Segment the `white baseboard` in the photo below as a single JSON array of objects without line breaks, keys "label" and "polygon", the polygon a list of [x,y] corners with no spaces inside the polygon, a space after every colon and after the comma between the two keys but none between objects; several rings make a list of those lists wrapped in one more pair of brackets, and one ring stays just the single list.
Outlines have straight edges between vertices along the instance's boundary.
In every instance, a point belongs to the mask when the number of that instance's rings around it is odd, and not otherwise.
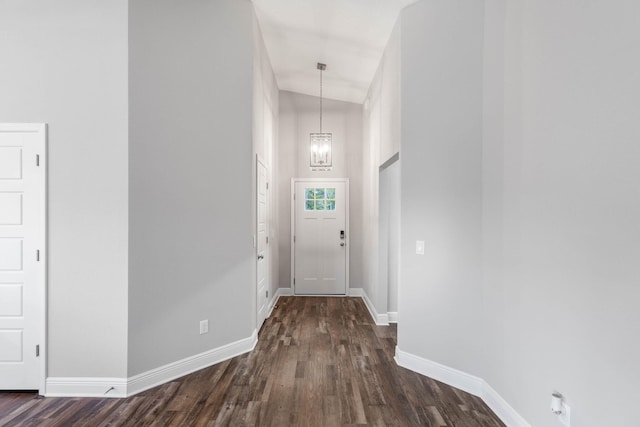
[{"label": "white baseboard", "polygon": [[174,362],[128,378],[76,378],[54,377],[47,378],[45,396],[50,397],[114,397],[125,398],[191,373],[248,352],[253,350],[257,342],[257,333],[255,329],[250,337]]},{"label": "white baseboard", "polygon": [[46,386],[45,397],[83,397],[120,398],[127,397],[127,378],[96,378],[82,377],[78,378],[72,377],[50,377],[46,379]]},{"label": "white baseboard", "polygon": [[398,323],[398,313],[396,312],[389,312],[388,315],[389,323]]},{"label": "white baseboard", "polygon": [[269,304],[269,308],[267,316],[267,318],[270,317],[273,310],[277,304],[278,299],[282,296],[289,296],[293,294],[291,290],[291,288],[278,288],[274,294]]},{"label": "white baseboard", "polygon": [[447,384],[467,392],[476,396],[481,396],[483,380],[480,378],[455,369],[421,357],[403,351],[396,347],[396,353],[395,360],[398,365]]},{"label": "white baseboard", "polygon": [[370,314],[376,325],[383,326],[389,326],[389,316],[387,313],[379,314],[363,288],[349,288],[349,296],[360,297],[362,298]]},{"label": "white baseboard", "polygon": [[289,287],[285,287],[287,288],[278,288],[276,292],[275,296],[279,297],[280,296],[289,296],[293,295],[293,292],[291,288]]},{"label": "white baseboard", "polygon": [[398,365],[434,379],[479,397],[483,400],[496,415],[505,423],[507,427],[531,427],[531,425],[519,414],[485,381],[481,378],[438,363],[403,351],[396,347],[396,353],[395,360]]},{"label": "white baseboard", "polygon": [[355,297],[362,297],[362,296],[364,293],[364,289],[362,288],[349,288],[348,291],[348,296]]},{"label": "white baseboard", "polygon": [[488,383],[484,382],[483,392],[481,398],[508,427],[531,427],[531,425],[492,388]]},{"label": "white baseboard", "polygon": [[381,326],[387,326],[389,325],[389,321],[388,314],[377,314],[375,318],[376,325]]},{"label": "white baseboard", "polygon": [[278,300],[280,296],[278,292],[279,290],[278,288],[272,298],[269,302],[268,304],[268,308],[266,318],[268,318],[271,316],[272,312],[276,305],[277,301]]},{"label": "white baseboard", "polygon": [[253,350],[257,342],[257,332],[255,329],[250,337],[195,355],[134,376],[128,379],[128,396],[130,396],[170,381],[196,371],[221,362]]},{"label": "white baseboard", "polygon": [[346,293],[351,297],[361,297],[364,293],[364,289],[360,288],[349,288],[349,291]]}]

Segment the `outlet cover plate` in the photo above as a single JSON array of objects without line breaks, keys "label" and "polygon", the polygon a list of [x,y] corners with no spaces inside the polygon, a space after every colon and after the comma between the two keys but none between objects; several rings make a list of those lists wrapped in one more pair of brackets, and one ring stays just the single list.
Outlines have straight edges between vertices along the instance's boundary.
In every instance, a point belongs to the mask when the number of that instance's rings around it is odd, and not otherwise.
[{"label": "outlet cover plate", "polygon": [[570,427],[571,410],[569,406],[565,403],[563,401],[562,406],[562,412],[559,416],[559,419],[565,427]]}]

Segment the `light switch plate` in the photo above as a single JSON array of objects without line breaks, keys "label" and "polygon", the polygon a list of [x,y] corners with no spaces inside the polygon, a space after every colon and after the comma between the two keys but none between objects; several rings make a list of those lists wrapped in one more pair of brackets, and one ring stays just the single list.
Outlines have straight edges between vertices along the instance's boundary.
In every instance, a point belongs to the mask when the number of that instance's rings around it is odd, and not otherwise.
[{"label": "light switch plate", "polygon": [[424,241],[416,241],[416,254],[420,255],[424,255],[425,246]]},{"label": "light switch plate", "polygon": [[208,333],[209,325],[208,319],[206,319],[200,321],[200,334],[203,334]]}]

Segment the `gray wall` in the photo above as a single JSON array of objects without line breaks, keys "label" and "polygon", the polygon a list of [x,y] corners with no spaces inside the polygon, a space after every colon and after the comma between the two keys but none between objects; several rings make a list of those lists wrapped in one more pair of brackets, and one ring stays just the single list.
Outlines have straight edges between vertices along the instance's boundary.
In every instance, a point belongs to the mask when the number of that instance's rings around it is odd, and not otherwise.
[{"label": "gray wall", "polygon": [[[401,172],[401,279],[398,306],[399,315],[398,346],[401,350],[468,372],[477,373],[482,365],[477,351],[480,347],[482,290],[481,275],[481,221],[482,76],[483,2],[472,1],[427,0],[408,7],[402,13],[401,94],[402,167]],[[425,255],[415,255],[415,240],[425,240]]]},{"label": "gray wall", "polygon": [[[486,312],[487,334],[493,344],[487,348],[488,365],[484,377],[534,426],[560,426],[548,409],[550,393],[555,389],[563,393],[572,410],[572,425],[584,427],[638,425],[637,413],[640,347],[636,332],[640,323],[640,282],[637,263],[640,258],[640,102],[640,56],[639,2],[598,0],[587,2],[525,1],[488,1],[486,35],[496,42],[486,46],[485,92],[492,95],[485,103],[484,186],[487,218],[485,236],[496,236],[485,244],[485,300],[490,306]],[[504,31],[503,45],[495,32]]]},{"label": "gray wall", "polygon": [[[255,263],[252,241],[252,171],[255,165],[252,153],[252,7],[250,2],[226,0],[212,2],[156,0],[137,0],[130,3],[130,128],[129,171],[130,175],[129,376],[250,336],[255,327],[253,270]],[[210,319],[209,334],[199,335],[200,319]]]},{"label": "gray wall", "polygon": [[[517,279],[510,267],[516,265],[520,253],[512,247],[505,252],[504,241],[517,239],[519,232],[514,221],[520,208],[517,204],[518,177],[521,166],[520,138],[522,117],[520,65],[517,58],[521,55],[521,21],[517,16],[520,12],[520,2],[511,2],[507,11],[507,0],[491,0],[485,2],[485,9],[483,129],[482,187],[483,197],[483,289],[484,293],[483,318],[485,346],[483,356],[486,362],[482,374],[493,388],[498,391],[516,410],[522,403],[517,396],[522,385],[523,367],[521,349],[518,344],[521,339],[520,309],[522,303]],[[510,378],[494,373],[502,370],[510,372]],[[510,175],[509,179],[505,181],[505,174]],[[506,18],[510,16],[508,29]],[[552,391],[547,390],[545,397]]]},{"label": "gray wall", "polygon": [[24,0],[0,2],[0,49],[3,57],[0,69],[0,122],[48,122],[48,240],[48,340],[49,346],[48,375],[55,377],[125,377],[127,342],[128,187],[127,154],[127,4],[125,0],[103,1],[94,0],[82,1],[61,0],[54,2]]},{"label": "gray wall", "polygon": [[[550,393],[559,390],[572,408],[572,426],[634,425],[638,388],[640,349],[633,326],[640,323],[637,261],[640,257],[640,192],[639,188],[640,84],[637,78],[640,31],[635,18],[640,15],[640,3],[628,1],[557,2],[488,0],[484,2],[428,0],[406,9],[402,18],[402,248],[398,344],[400,349],[481,377],[533,426],[554,427],[561,425],[549,409]],[[414,255],[414,244],[419,238],[426,241],[426,256]]]},{"label": "gray wall", "polygon": [[309,132],[318,132],[319,122],[319,98],[290,92],[280,91],[278,158],[278,181],[279,239],[280,287],[289,288],[291,277],[291,178],[349,178],[350,192],[350,287],[362,288],[362,196],[362,105],[325,99],[323,103],[323,131],[333,133],[332,153],[333,171],[311,171],[309,165]]},{"label": "gray wall", "polygon": [[[396,295],[390,295],[389,271],[397,268],[389,257],[389,250],[399,250],[389,247],[389,230],[381,228],[381,207],[391,201],[379,199],[392,194],[383,194],[382,179],[380,167],[390,160],[400,149],[400,44],[401,26],[399,18],[393,30],[367,95],[363,108],[363,215],[362,220],[364,233],[363,240],[363,288],[378,313],[383,315],[391,311],[397,311],[396,302]],[[391,308],[391,298],[395,302]],[[392,257],[398,255],[391,253]]]},{"label": "gray wall", "polygon": [[[269,220],[268,228],[269,236],[268,264],[269,274],[269,295],[268,302],[272,302],[280,283],[279,276],[279,215],[277,175],[279,168],[276,150],[278,139],[279,90],[266,49],[259,24],[254,13],[253,22],[253,38],[254,42],[253,57],[253,137],[254,152],[262,158],[268,168],[268,174],[269,188],[268,192]],[[254,185],[252,201],[253,223],[253,234],[256,235],[256,169],[254,165],[253,172],[253,181]]]}]

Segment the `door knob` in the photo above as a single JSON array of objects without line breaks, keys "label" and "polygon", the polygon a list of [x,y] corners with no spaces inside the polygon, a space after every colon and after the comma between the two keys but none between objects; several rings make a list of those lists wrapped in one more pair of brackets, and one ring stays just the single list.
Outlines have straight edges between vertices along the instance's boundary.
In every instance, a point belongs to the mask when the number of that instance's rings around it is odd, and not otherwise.
[{"label": "door knob", "polygon": [[258,260],[260,260],[264,259],[264,256],[262,255],[258,255]]},{"label": "door knob", "polygon": [[345,246],[345,243],[344,242],[340,242],[340,246]]}]

